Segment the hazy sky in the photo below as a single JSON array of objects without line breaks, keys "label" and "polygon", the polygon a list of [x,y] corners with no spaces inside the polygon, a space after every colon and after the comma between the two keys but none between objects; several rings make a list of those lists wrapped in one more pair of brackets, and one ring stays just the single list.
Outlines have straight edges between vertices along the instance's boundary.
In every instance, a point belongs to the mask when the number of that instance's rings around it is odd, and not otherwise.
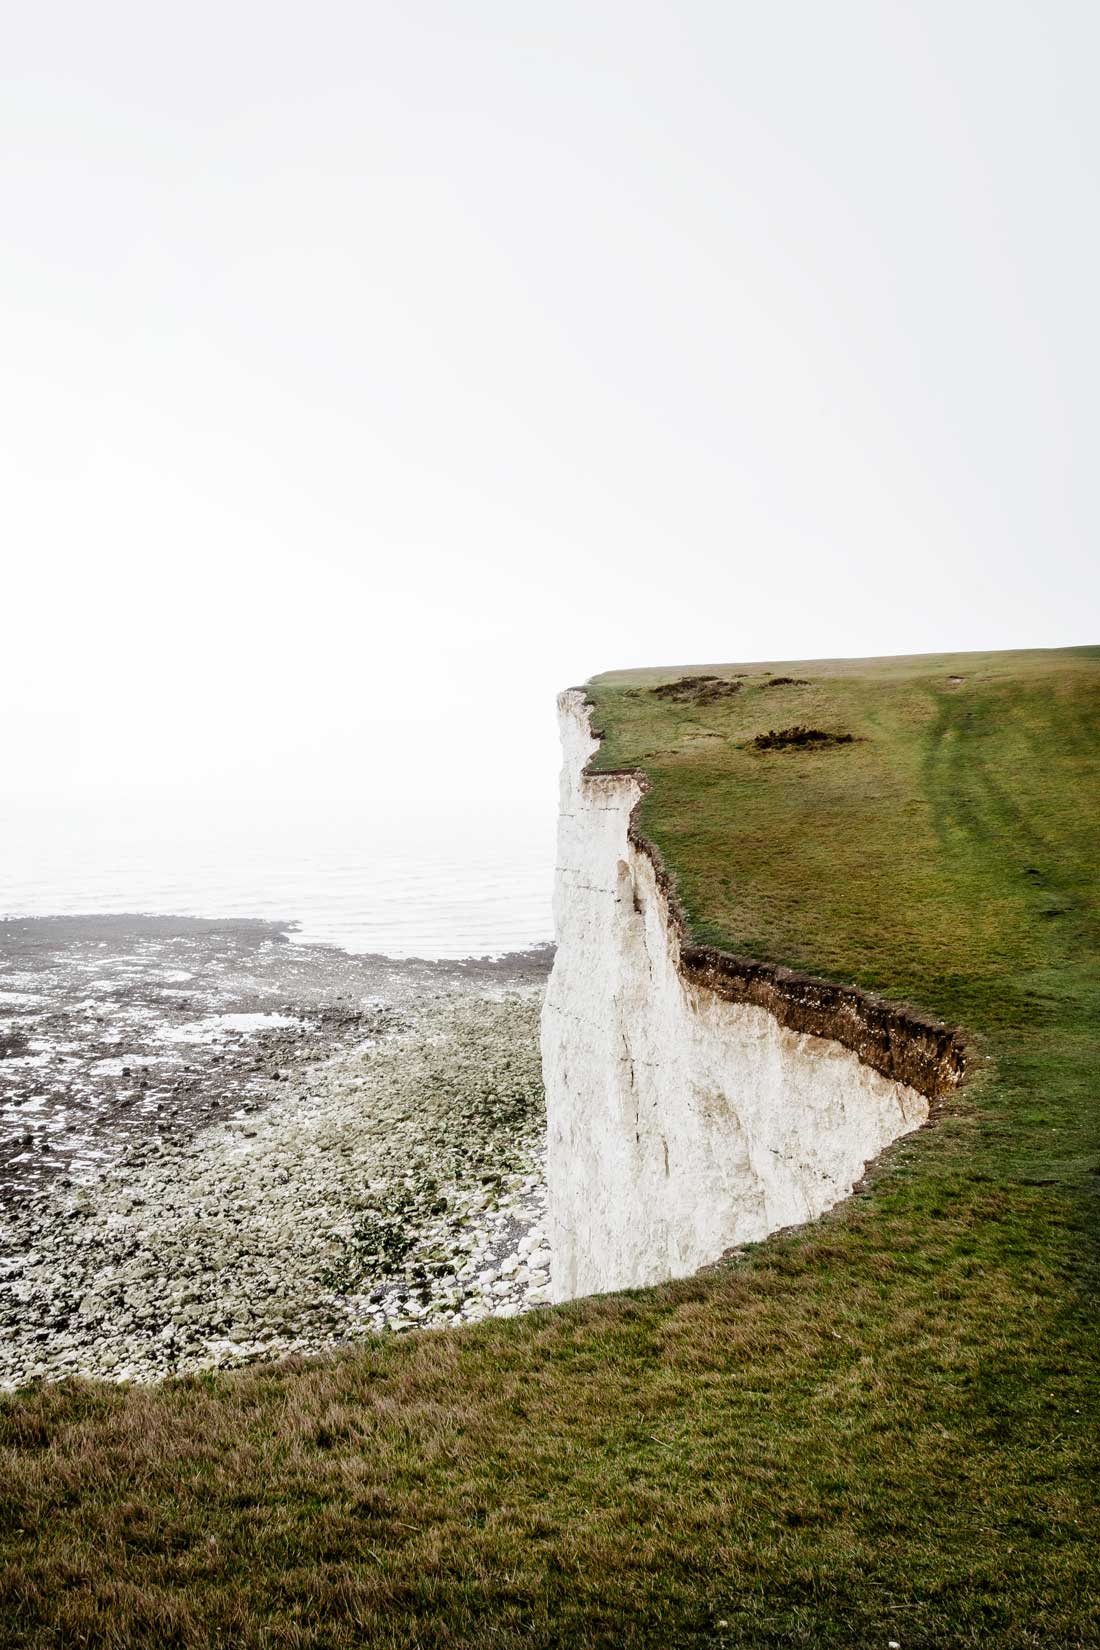
[{"label": "hazy sky", "polygon": [[1098,641],[1097,480],[1100,268],[1097,96],[1100,8],[1067,0],[579,2],[192,0],[187,6],[38,0],[5,16],[0,187],[4,557],[0,714],[5,792],[425,794],[486,788],[548,795],[557,763],[552,693],[601,669],[643,664]]}]

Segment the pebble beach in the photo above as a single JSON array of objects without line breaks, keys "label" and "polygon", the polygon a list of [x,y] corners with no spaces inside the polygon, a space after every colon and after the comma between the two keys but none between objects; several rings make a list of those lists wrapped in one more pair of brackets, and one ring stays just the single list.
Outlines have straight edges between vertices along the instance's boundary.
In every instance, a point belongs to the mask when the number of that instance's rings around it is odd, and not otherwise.
[{"label": "pebble beach", "polygon": [[330,947],[292,945],[279,924],[113,916],[0,923],[0,1386],[77,1375],[142,1382],[267,1358],[328,1351],[370,1335],[516,1315],[548,1299],[549,1255],[544,1229],[544,1116],[537,1032],[550,948],[501,959],[456,963],[353,956]]}]

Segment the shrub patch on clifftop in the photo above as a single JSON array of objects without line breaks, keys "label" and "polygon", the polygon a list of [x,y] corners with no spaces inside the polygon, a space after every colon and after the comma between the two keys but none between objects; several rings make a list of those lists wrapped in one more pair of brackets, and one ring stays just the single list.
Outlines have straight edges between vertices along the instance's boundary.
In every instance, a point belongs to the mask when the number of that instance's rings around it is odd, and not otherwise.
[{"label": "shrub patch on clifftop", "polygon": [[755,749],[762,751],[797,748],[819,748],[831,745],[849,744],[854,742],[854,735],[834,732],[798,725],[779,730],[772,730],[756,735],[752,742]]},{"label": "shrub patch on clifftop", "polygon": [[684,676],[675,681],[661,685],[651,690],[656,697],[661,699],[705,705],[730,697],[741,691],[741,680],[727,679],[711,675]]}]

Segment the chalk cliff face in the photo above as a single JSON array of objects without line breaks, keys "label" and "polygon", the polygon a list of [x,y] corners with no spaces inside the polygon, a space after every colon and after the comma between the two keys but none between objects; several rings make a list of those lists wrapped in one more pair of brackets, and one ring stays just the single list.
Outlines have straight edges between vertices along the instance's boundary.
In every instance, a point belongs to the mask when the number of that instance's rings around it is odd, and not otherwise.
[{"label": "chalk cliff face", "polygon": [[870,1157],[927,1119],[929,1102],[915,1089],[882,1075],[837,1041],[784,1028],[767,1008],[727,1000],[680,973],[678,931],[653,862],[628,836],[631,811],[643,793],[633,775],[585,775],[584,769],[596,747],[582,690],[570,690],[559,698],[563,749],[555,907],[558,950],[542,1017],[542,1051],[548,1113],[548,1215],[555,1300],[688,1275],[736,1244],[818,1215],[850,1192]]}]

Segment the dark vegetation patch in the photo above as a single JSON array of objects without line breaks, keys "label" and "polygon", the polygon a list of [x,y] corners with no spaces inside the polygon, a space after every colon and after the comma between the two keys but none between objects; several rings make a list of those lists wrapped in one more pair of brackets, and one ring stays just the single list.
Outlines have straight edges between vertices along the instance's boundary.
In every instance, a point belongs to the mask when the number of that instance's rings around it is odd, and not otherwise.
[{"label": "dark vegetation patch", "polygon": [[696,675],[682,677],[676,681],[663,684],[651,690],[655,697],[676,702],[703,705],[734,696],[741,690],[741,682],[711,675]]},{"label": "dark vegetation patch", "polygon": [[855,742],[852,734],[831,732],[801,725],[796,725],[785,729],[773,730],[758,735],[751,741],[754,748],[763,751],[797,748],[819,748],[832,745],[849,744]]},{"label": "dark vegetation patch", "polygon": [[388,1188],[372,1200],[356,1219],[351,1238],[341,1259],[324,1277],[323,1281],[330,1287],[346,1291],[358,1284],[364,1277],[386,1278],[399,1273],[416,1240],[415,1218],[419,1212],[419,1200],[410,1189],[403,1187]]},{"label": "dark vegetation patch", "polygon": [[796,686],[811,685],[809,679],[786,676],[775,676],[761,684],[766,688],[773,688],[783,686]]},{"label": "dark vegetation patch", "polygon": [[738,681],[726,681],[719,679],[705,687],[696,695],[695,704],[702,705],[713,703],[719,700],[731,697],[740,691],[742,684]]}]

